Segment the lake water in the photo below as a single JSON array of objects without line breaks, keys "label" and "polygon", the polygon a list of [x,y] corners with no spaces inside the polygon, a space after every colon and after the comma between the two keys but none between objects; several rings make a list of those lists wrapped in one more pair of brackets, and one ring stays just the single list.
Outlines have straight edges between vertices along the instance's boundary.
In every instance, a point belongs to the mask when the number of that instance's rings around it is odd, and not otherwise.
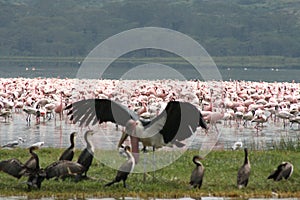
[{"label": "lake water", "polygon": [[[300,67],[298,68],[248,68],[242,67],[230,68],[226,68],[218,67],[219,70],[222,76],[222,79],[227,81],[230,80],[244,80],[251,81],[282,82],[290,82],[294,81],[299,82]],[[78,72],[79,66],[54,67],[44,66],[27,67],[23,66],[9,66],[11,67],[0,66],[0,75],[2,78],[19,77],[31,78],[40,77],[52,77],[71,78],[75,78]],[[126,72],[126,70],[123,70],[119,67],[110,67],[103,75],[104,78],[117,79],[123,75],[121,74]],[[184,77],[189,80],[190,79],[201,79],[195,71],[191,68],[187,67],[187,68],[179,72],[184,72]],[[136,74],[136,77],[140,77],[140,74]]]}]

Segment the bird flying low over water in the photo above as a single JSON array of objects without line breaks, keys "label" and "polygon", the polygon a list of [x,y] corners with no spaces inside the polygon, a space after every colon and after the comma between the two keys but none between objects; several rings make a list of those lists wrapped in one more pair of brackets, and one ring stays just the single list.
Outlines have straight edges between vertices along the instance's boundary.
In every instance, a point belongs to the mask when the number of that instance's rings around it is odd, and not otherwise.
[{"label": "bird flying low over water", "polygon": [[[184,145],[182,141],[190,137],[196,130],[198,126],[207,129],[207,125],[203,120],[201,112],[193,105],[187,102],[173,101],[168,102],[166,108],[158,116],[151,120],[144,120],[139,118],[138,114],[121,104],[108,99],[88,99],[72,103],[65,108],[70,116],[70,119],[75,123],[79,122],[79,126],[87,126],[90,124],[95,125],[96,123],[111,122],[126,127],[125,134],[130,135],[131,139],[132,152],[136,154],[138,151],[138,141],[143,142],[144,146],[152,146],[153,148],[157,148],[168,145],[175,145],[179,147]],[[126,138],[122,138],[124,141]]]},{"label": "bird flying low over water", "polygon": [[293,171],[293,165],[291,163],[287,162],[283,162],[279,165],[278,165],[277,169],[271,173],[268,177],[268,179],[273,179],[275,181],[279,181],[283,179],[287,179],[292,175]]}]

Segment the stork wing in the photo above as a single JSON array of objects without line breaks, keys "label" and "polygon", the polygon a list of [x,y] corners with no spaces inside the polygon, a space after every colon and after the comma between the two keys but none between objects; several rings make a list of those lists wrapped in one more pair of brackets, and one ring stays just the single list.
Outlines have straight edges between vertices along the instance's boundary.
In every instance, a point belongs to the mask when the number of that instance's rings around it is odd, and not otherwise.
[{"label": "stork wing", "polygon": [[119,125],[125,126],[129,119],[138,120],[138,115],[129,109],[125,106],[114,101],[107,99],[88,99],[86,100],[82,100],[71,104],[66,107],[65,110],[69,110],[67,115],[70,115],[70,120],[72,120],[76,123],[79,122],[81,126],[87,126],[90,124],[95,125],[98,121],[98,123],[107,122],[111,122],[115,123]]},{"label": "stork wing", "polygon": [[153,135],[156,134],[149,130],[157,131],[163,135],[164,140],[165,144],[170,142],[173,143],[184,140],[191,136],[196,130],[198,126],[200,126],[205,129],[207,129],[207,125],[202,118],[201,112],[193,105],[187,102],[170,101],[167,105],[164,111],[148,124],[145,128],[149,135]]}]

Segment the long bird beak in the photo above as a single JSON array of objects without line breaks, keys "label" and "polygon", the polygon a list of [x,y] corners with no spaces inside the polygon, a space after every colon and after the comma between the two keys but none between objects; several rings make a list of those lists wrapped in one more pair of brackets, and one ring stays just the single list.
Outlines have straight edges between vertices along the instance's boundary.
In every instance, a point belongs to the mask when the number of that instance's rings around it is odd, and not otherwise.
[{"label": "long bird beak", "polygon": [[122,147],[122,146],[124,142],[128,137],[128,133],[127,135],[126,131],[122,131],[122,135],[119,141],[118,146],[119,148]]},{"label": "long bird beak", "polygon": [[202,114],[200,114],[199,120],[199,124],[202,128],[207,129],[208,129],[208,127],[202,116]]},{"label": "long bird beak", "polygon": [[[138,146],[139,138],[138,138],[134,136],[130,136],[130,140],[131,144],[132,152],[135,159],[135,164],[137,164],[139,160],[139,150]],[[119,148],[123,147],[124,140],[125,141],[128,137],[129,135],[125,132],[127,131],[122,131],[122,135],[119,141],[118,146]]]}]

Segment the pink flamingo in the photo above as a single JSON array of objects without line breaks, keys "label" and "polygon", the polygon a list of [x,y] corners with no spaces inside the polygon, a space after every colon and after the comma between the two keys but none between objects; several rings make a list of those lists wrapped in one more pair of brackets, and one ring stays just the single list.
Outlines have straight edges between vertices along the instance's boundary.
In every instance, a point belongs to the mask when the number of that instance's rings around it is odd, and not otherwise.
[{"label": "pink flamingo", "polygon": [[55,107],[54,112],[58,114],[59,114],[60,122],[62,120],[63,110],[63,106],[62,97],[63,93],[60,93],[60,104],[59,105]]}]

